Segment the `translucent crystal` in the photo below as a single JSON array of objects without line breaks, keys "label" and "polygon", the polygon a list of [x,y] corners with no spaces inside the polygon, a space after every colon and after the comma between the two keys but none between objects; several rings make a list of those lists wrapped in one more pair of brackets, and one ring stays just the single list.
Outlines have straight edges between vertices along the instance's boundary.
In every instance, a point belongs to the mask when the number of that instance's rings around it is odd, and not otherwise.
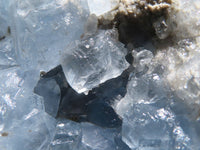
[{"label": "translucent crystal", "polygon": [[99,150],[107,150],[116,149],[115,147],[116,145],[114,139],[117,135],[117,130],[115,129],[106,129],[99,127],[96,126],[91,124],[86,123],[82,123],[82,141],[83,145],[87,146],[89,149],[94,150],[98,149]]},{"label": "translucent crystal", "polygon": [[[186,149],[190,148],[192,143],[191,139],[183,130],[175,120],[175,116],[171,111],[164,108],[156,108],[158,107],[142,104],[138,104],[140,105],[135,105],[129,110],[128,111],[124,117],[124,122],[122,128],[122,135],[124,142],[128,144],[131,149],[157,150],[174,149]],[[173,138],[176,137],[175,139]]]},{"label": "translucent crystal", "polygon": [[133,50],[132,53],[134,60],[133,65],[135,68],[137,73],[141,73],[147,71],[149,64],[150,66],[151,61],[153,58],[153,54],[152,52],[148,50],[142,49],[142,50],[138,52]]},{"label": "translucent crystal", "polygon": [[119,129],[115,129],[103,128],[96,126],[92,124],[87,123],[83,123],[81,124],[82,130],[82,144],[80,150],[81,150],[84,148],[88,150],[126,150],[130,150],[130,149],[121,139],[121,130]]},{"label": "translucent crystal", "polygon": [[[172,4],[169,0],[150,1],[126,0],[46,0],[0,0],[0,150],[112,150],[199,150],[200,132],[200,60],[200,0],[174,0]],[[103,29],[109,22],[117,14],[125,13],[122,19],[115,18],[121,25],[126,24],[126,15],[133,14],[139,21],[138,17],[145,15],[146,11],[149,15],[149,19],[153,24],[150,37],[142,37],[147,34],[141,34],[141,40],[139,35],[143,30],[142,22],[137,33],[129,45],[133,58],[133,65],[129,66],[125,59],[127,53],[124,45],[119,42],[117,29]],[[54,77],[46,79],[41,82],[43,74],[42,70],[47,72],[61,63],[67,78],[66,82],[63,74],[58,74],[60,85]],[[80,121],[89,121],[95,124],[83,122],[79,123],[64,119],[56,119],[58,108],[61,103],[64,110],[63,117],[66,113],[80,115]],[[136,49],[138,41],[141,47],[156,49],[154,54],[148,50],[142,49]],[[159,41],[158,47],[153,44]],[[86,93],[91,90],[87,96],[81,92]],[[82,94],[77,94],[72,88]],[[77,121],[76,117],[69,118]],[[119,26],[117,21],[114,27]],[[160,18],[157,18],[157,10]],[[155,33],[158,38],[154,39]],[[113,108],[118,112],[118,116]],[[106,19],[104,23],[102,18]],[[67,82],[72,86],[70,88]],[[91,97],[87,98],[92,93]]]},{"label": "translucent crystal", "polygon": [[120,75],[128,66],[128,64],[125,59],[126,52],[123,45],[119,42],[118,42],[116,38],[113,38],[114,34],[116,36],[116,30],[109,30],[105,31],[101,30],[103,31],[99,31],[97,35],[93,37],[90,37],[81,41],[77,41],[72,45],[66,49],[66,52],[63,57],[62,64],[65,75],[68,81],[72,88],[73,88],[79,93],[88,91],[109,79],[114,78]]},{"label": "translucent crystal", "polygon": [[1,41],[0,42],[0,69],[6,69],[14,67],[17,67],[18,65],[16,59],[16,57],[13,46],[13,41],[11,37],[4,37],[6,38]]},{"label": "translucent crystal", "polygon": [[121,140],[120,129],[116,129],[102,128],[98,126],[88,123],[78,123],[71,121],[63,119],[58,119],[57,124],[55,136],[50,146],[50,150],[62,150],[66,149],[73,150],[111,150],[109,149],[116,150],[129,150],[128,146]]},{"label": "translucent crystal", "polygon": [[[47,147],[52,138],[54,133],[55,119],[51,118],[44,112],[43,99],[37,95],[33,94],[31,87],[33,87],[29,77],[32,77],[32,83],[34,80],[33,76],[25,77],[31,74],[19,72],[19,68],[15,67],[17,68],[13,68],[5,69],[0,71],[0,78],[5,80],[0,81],[0,124],[0,149],[6,149],[10,150],[14,149],[18,150],[27,149],[32,149],[32,147],[39,149],[43,147]],[[34,75],[33,73],[30,75]]]},{"label": "translucent crystal", "polygon": [[200,138],[199,132],[193,130],[192,128],[199,128],[199,124],[195,121],[188,119],[188,116],[190,116],[193,110],[179,100],[167,86],[164,82],[163,78],[156,74],[151,75],[144,75],[137,78],[132,76],[131,82],[130,80],[127,87],[127,93],[125,97],[117,104],[116,109],[117,113],[120,114],[123,119],[122,128],[122,140],[132,149],[156,150],[175,149],[190,149],[194,147],[199,147],[199,143],[197,142]]},{"label": "translucent crystal", "polygon": [[50,146],[50,150],[62,150],[66,149],[73,150],[77,150],[79,145],[80,145],[82,134],[81,127],[79,123],[77,123],[67,120],[58,120],[56,128],[56,133],[54,138]]},{"label": "translucent crystal", "polygon": [[164,85],[164,84],[163,80],[161,80],[159,75],[157,74],[151,74],[149,75],[145,75],[141,77],[137,78],[138,77],[133,77],[129,82],[127,86],[127,93],[125,97],[117,104],[116,108],[118,113],[121,115],[127,111],[127,108],[131,107],[133,104],[138,103],[142,103],[149,104],[154,103],[159,100],[162,99],[166,99],[167,97],[167,89]]},{"label": "translucent crystal", "polygon": [[89,13],[86,9],[87,3],[86,1],[78,0],[73,2],[60,0],[56,1],[51,1],[47,0],[42,2],[40,1],[22,0],[24,1],[16,1],[14,8],[15,9],[14,22],[16,26],[14,32],[17,37],[16,41],[18,50],[18,56],[20,60],[20,65],[30,68],[36,68],[46,71],[51,69],[55,67],[60,64],[60,58],[62,50],[67,47],[67,46],[71,41],[76,40],[80,38],[84,31],[84,24],[86,21]]},{"label": "translucent crystal", "polygon": [[12,127],[8,129],[4,129],[4,130],[0,132],[4,134],[0,138],[1,138],[0,143],[0,148],[3,149],[13,150],[11,149],[20,150],[24,149],[29,150],[36,149],[41,149],[46,148],[52,139],[54,135],[55,121],[54,119],[49,117],[45,112],[41,112],[37,109],[33,109],[29,114],[25,115],[20,119],[22,120],[16,120],[14,124],[12,124]]}]

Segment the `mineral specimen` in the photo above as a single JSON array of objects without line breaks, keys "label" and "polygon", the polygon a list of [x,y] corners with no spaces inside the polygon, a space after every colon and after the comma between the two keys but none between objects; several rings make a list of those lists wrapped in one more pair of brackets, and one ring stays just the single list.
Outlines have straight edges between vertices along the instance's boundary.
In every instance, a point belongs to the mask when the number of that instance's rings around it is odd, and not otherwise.
[{"label": "mineral specimen", "polygon": [[15,35],[19,35],[16,39],[16,45],[19,50],[18,52],[18,56],[20,59],[20,65],[30,68],[31,67],[40,70],[47,71],[55,67],[60,64],[60,58],[62,54],[63,49],[71,42],[80,38],[84,31],[84,25],[87,19],[89,12],[87,7],[87,3],[85,0],[68,2],[60,0],[56,1],[47,0],[42,2],[40,1],[36,1],[22,0],[20,1],[13,2],[13,22],[15,26],[13,29]]},{"label": "mineral specimen", "polygon": [[124,70],[128,68],[128,64],[125,59],[126,51],[123,44],[117,41],[117,34],[115,30],[111,30],[103,31],[100,30],[94,37],[89,37],[80,41],[77,41],[73,44],[68,47],[63,57],[62,64],[65,75],[68,81],[72,88],[76,90],[78,93],[87,92],[93,88],[104,82],[109,79],[114,78],[120,75]]},{"label": "mineral specimen", "polygon": [[200,0],[53,0],[9,0],[0,0],[0,150],[107,150],[200,150],[200,145],[200,44]]}]

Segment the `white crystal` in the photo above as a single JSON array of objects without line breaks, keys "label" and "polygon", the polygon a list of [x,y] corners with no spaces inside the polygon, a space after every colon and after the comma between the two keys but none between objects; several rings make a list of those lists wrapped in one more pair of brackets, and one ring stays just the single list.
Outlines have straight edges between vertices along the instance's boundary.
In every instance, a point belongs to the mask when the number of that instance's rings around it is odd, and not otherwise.
[{"label": "white crystal", "polygon": [[[62,119],[59,119],[57,123],[56,132],[54,139],[51,143],[50,148],[50,150],[62,150],[66,149],[73,150],[103,150],[118,149],[129,150],[121,140],[120,142],[120,130],[118,129],[108,129],[100,127],[97,126],[89,123],[78,123],[71,121]],[[116,142],[118,139],[118,143]]]},{"label": "white crystal", "polygon": [[[182,149],[186,149],[190,148],[191,143],[191,139],[188,135],[184,133],[183,129],[176,123],[174,114],[169,110],[162,108],[160,109],[150,105],[143,104],[139,104],[139,105],[132,106],[124,116],[122,128],[122,138],[124,142],[128,144],[131,149],[157,150],[174,149],[178,149],[176,145],[180,145]],[[178,134],[177,128],[182,132]],[[178,139],[173,140],[173,137],[177,137]],[[175,145],[174,143],[175,140]]]},{"label": "white crystal", "polygon": [[137,77],[133,77],[129,82],[127,86],[127,93],[125,97],[116,105],[116,110],[118,113],[119,114],[123,116],[124,112],[125,114],[127,110],[127,108],[132,107],[133,104],[142,103],[149,104],[154,103],[160,99],[164,99],[167,98],[167,89],[164,85],[164,84],[163,80],[161,80],[158,74],[152,74],[148,75],[148,74],[138,78]]},{"label": "white crystal", "polygon": [[98,28],[98,19],[96,15],[93,14],[89,16],[87,21],[85,25],[85,29],[84,34],[86,36],[90,36],[96,33]]},{"label": "white crystal", "polygon": [[[188,106],[183,103],[181,103],[169,88],[166,84],[164,84],[165,79],[161,77],[157,74],[147,74],[139,77],[132,77],[128,84],[127,89],[127,93],[125,97],[116,105],[116,110],[118,114],[120,114],[123,119],[122,130],[122,140],[132,149],[156,150],[173,149],[191,149],[194,147],[199,147],[199,136],[197,132],[192,129],[195,122],[194,122],[187,118],[193,113],[193,109],[188,108]],[[198,125],[194,128],[199,127]]]},{"label": "white crystal", "polygon": [[67,48],[65,54],[63,54],[62,66],[66,77],[71,87],[75,89],[78,93],[85,92],[97,86],[101,83],[105,82],[105,81],[116,77],[120,75],[128,66],[128,64],[125,59],[126,51],[124,48],[124,45],[117,41],[113,36],[116,32],[115,30],[109,30],[105,31],[101,30],[96,36],[85,39],[81,41],[76,41],[74,44]]},{"label": "white crystal", "polygon": [[[55,124],[55,119],[50,117],[44,112],[43,99],[37,95],[33,94],[32,88],[34,87],[35,83],[34,74],[32,73],[29,74],[20,72],[19,67],[17,68],[12,67],[4,70],[0,70],[0,78],[5,80],[0,80],[0,128],[1,126],[0,133],[0,149],[6,149],[10,150],[15,149],[15,150],[30,149],[33,147],[36,149],[41,149],[47,146],[53,137]],[[27,78],[26,75],[30,75]],[[32,80],[30,79],[32,76]]]},{"label": "white crystal", "polygon": [[88,4],[89,8],[91,14],[94,14],[98,16],[103,15],[103,14],[108,12],[112,10],[117,7],[117,6],[119,2],[119,0],[88,0]]}]

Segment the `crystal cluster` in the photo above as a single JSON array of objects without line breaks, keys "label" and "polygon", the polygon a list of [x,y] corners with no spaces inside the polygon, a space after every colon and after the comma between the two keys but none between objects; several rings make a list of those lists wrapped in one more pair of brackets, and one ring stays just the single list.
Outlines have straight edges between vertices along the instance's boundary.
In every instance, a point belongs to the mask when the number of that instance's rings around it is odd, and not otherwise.
[{"label": "crystal cluster", "polygon": [[9,0],[0,0],[0,150],[137,150],[200,150],[200,143],[200,37],[200,0],[194,0],[92,0]]},{"label": "crystal cluster", "polygon": [[[117,104],[116,109],[119,114],[123,117],[122,132],[122,140],[132,149],[153,149],[155,150],[160,149],[164,150],[173,149],[197,149],[199,146],[198,139],[198,129],[194,131],[195,125],[197,129],[200,124],[188,118],[190,114],[187,114],[192,111],[185,104],[178,101],[176,96],[172,94],[172,92],[164,86],[162,77],[155,73],[150,75],[145,75],[139,78],[133,76],[128,84],[127,89],[127,95]],[[177,110],[177,104],[179,108]]]}]

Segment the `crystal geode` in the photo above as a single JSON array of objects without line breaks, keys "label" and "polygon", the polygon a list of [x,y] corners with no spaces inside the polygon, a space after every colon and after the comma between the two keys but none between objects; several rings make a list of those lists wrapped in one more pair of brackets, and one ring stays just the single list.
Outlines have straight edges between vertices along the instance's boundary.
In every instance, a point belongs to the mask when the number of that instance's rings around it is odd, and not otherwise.
[{"label": "crystal geode", "polygon": [[0,150],[200,150],[200,144],[200,25],[200,0],[55,0],[33,0],[0,0]]}]

